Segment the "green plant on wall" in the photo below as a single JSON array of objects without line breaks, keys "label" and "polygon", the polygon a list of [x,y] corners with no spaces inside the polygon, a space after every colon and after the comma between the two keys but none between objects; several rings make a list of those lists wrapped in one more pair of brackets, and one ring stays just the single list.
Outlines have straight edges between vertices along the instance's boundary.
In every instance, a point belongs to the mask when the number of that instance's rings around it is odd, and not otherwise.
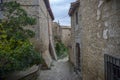
[{"label": "green plant on wall", "polygon": [[68,50],[66,46],[60,41],[56,42],[56,48],[55,46],[57,56],[59,57],[57,58],[62,58],[66,56],[67,56],[68,52]]},{"label": "green plant on wall", "polygon": [[20,4],[16,2],[7,2],[2,5],[4,8],[4,12],[3,10],[4,16],[4,18],[0,20],[0,77],[15,71],[22,70],[26,69],[27,68],[32,66],[33,65],[41,63],[41,57],[39,53],[35,51],[34,47],[28,39],[34,37],[35,33],[32,31],[28,29],[23,28],[28,25],[34,25],[36,23],[36,19],[28,16],[25,10],[21,8]]}]

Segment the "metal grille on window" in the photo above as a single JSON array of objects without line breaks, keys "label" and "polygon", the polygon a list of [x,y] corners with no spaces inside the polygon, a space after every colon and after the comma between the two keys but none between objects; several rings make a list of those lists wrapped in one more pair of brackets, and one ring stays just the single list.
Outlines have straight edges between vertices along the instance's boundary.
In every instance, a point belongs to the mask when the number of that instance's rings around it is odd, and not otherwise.
[{"label": "metal grille on window", "polygon": [[104,54],[106,55],[104,56],[105,60],[105,80],[120,80],[120,58],[116,58],[109,55]]}]

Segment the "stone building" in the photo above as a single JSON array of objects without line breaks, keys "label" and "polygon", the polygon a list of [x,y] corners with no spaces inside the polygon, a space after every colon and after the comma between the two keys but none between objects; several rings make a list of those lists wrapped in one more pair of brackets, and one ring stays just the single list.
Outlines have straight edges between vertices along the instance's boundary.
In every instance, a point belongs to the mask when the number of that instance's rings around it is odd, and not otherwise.
[{"label": "stone building", "polygon": [[[71,27],[70,26],[61,26],[59,23],[56,22],[55,21],[53,26],[53,37],[54,37],[54,41],[55,43],[54,44],[56,44],[57,42],[62,42],[65,46],[67,48],[68,51],[68,53],[71,53]],[[56,46],[56,45],[55,46]]]},{"label": "stone building", "polygon": [[[78,19],[79,26],[78,27],[79,32],[76,33],[81,35],[79,35],[80,50],[75,46],[73,44],[73,48],[77,48],[73,50],[73,54],[69,55],[73,58],[74,65],[76,63],[77,59],[76,57],[71,56],[71,55],[75,55],[78,53],[77,50],[78,50],[80,54],[78,55],[81,55],[80,62],[80,68],[81,76],[82,80],[119,80],[120,78],[120,38],[120,30],[119,32],[120,26],[120,0],[78,0],[80,1],[79,3],[80,5],[78,6],[79,10],[78,9],[73,7],[73,4],[71,4],[71,9],[70,7],[69,15],[73,18],[73,15],[77,14],[75,11],[78,11]],[[76,27],[76,26],[73,25],[77,19],[75,20],[76,19],[72,19],[72,34],[73,35],[72,39],[74,42],[76,38],[74,38],[75,33],[74,31]],[[76,50],[77,51],[75,53],[74,50]],[[77,0],[75,3],[78,2]],[[75,44],[75,42],[72,43]]]},{"label": "stone building", "polygon": [[61,26],[60,30],[61,34],[61,41],[66,45],[64,46],[68,46],[66,47],[71,46],[69,44],[71,43],[71,39],[70,41],[71,35],[71,27],[69,26]]},{"label": "stone building", "polygon": [[60,40],[61,42],[61,29],[59,28],[61,28],[59,24],[60,23],[54,22],[53,23],[53,27],[52,28],[54,40],[55,42]]},{"label": "stone building", "polygon": [[69,46],[70,42],[71,34],[71,27],[69,26],[62,26],[58,23],[56,22],[52,23],[54,24],[53,27],[53,32],[54,40],[58,39],[56,40],[61,41],[65,44],[65,46]]},{"label": "stone building", "polygon": [[71,36],[72,50],[70,54],[69,53],[70,57],[69,55],[70,59],[70,62],[74,65],[77,72],[80,72],[80,55],[81,57],[80,53],[81,39],[81,31],[80,16],[80,12],[79,14],[80,10],[80,7],[79,9],[80,4],[79,1],[75,1],[77,2],[72,2],[71,5],[69,12],[69,14],[71,17],[71,29],[72,27],[71,32]]},{"label": "stone building", "polygon": [[54,18],[54,16],[50,7],[49,0],[0,0],[1,1],[5,2],[8,1],[16,1],[21,4],[22,7],[27,11],[28,15],[33,17],[36,18],[37,22],[37,24],[33,26],[26,26],[26,28],[28,28],[34,31],[35,33],[35,38],[31,39],[31,40],[35,46],[37,50],[41,53],[42,53],[42,56],[45,62],[47,67],[50,67],[52,62],[52,59],[57,59],[53,43],[52,29],[53,23],[52,25]]}]

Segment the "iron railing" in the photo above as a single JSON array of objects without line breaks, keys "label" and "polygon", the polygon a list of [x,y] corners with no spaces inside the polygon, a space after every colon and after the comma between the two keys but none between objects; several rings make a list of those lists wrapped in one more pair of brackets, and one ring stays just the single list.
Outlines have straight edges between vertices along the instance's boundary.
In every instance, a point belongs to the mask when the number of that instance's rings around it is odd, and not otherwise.
[{"label": "iron railing", "polygon": [[105,80],[120,80],[120,59],[118,58],[116,58],[112,56],[106,54],[104,55],[105,65]]}]

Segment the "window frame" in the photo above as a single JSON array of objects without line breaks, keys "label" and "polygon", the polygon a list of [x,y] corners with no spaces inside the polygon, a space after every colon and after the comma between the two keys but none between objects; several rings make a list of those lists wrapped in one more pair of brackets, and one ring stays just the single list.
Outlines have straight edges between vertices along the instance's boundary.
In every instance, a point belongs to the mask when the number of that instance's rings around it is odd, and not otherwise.
[{"label": "window frame", "polygon": [[76,12],[75,15],[76,21],[77,26],[78,24],[78,12]]}]

